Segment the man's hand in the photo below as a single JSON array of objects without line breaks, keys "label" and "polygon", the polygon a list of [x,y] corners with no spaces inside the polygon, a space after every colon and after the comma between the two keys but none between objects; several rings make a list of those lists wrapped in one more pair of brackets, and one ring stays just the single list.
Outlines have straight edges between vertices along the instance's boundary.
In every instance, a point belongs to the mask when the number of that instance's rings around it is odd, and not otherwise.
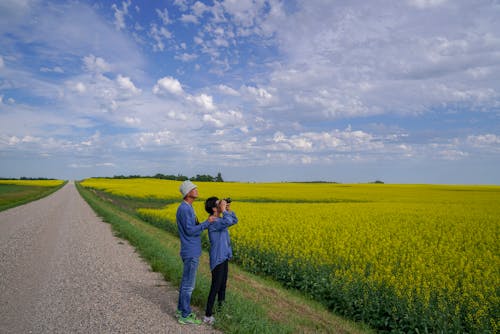
[{"label": "man's hand", "polygon": [[217,218],[216,216],[212,215],[210,215],[208,219],[209,223],[212,224]]}]

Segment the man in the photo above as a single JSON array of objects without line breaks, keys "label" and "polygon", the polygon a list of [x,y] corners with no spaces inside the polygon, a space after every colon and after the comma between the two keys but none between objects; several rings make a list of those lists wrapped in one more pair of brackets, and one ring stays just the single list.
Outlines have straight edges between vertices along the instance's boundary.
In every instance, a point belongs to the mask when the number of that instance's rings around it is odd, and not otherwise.
[{"label": "man", "polygon": [[180,187],[180,191],[183,197],[183,202],[179,205],[176,216],[178,230],[181,242],[181,248],[180,255],[184,265],[182,278],[179,293],[178,305],[176,315],[180,324],[201,324],[201,320],[197,319],[195,314],[191,310],[190,304],[191,296],[195,286],[196,274],[202,250],[200,237],[202,232],[209,227],[210,222],[208,219],[199,225],[192,204],[198,196],[198,188],[191,181],[187,180],[182,183]]}]

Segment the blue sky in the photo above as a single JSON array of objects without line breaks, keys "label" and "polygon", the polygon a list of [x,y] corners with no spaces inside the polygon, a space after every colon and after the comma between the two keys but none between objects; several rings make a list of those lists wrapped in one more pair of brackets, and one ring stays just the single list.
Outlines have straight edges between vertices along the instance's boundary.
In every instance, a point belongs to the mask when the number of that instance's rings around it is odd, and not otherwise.
[{"label": "blue sky", "polygon": [[1,0],[0,6],[0,177],[48,177],[78,179],[93,176],[175,174],[221,174],[228,181],[332,181],[352,183],[380,180],[390,183],[500,184],[500,5],[497,1],[425,0],[361,1],[308,0],[300,1],[258,0],[204,1],[59,1]]}]

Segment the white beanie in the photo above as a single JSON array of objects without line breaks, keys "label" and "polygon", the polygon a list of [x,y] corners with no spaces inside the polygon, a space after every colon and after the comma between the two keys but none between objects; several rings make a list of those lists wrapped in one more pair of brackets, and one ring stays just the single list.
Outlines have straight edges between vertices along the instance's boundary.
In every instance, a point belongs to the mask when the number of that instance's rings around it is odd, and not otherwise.
[{"label": "white beanie", "polygon": [[198,187],[190,181],[189,180],[185,180],[180,186],[180,189],[179,189],[183,197],[184,199],[190,191]]}]

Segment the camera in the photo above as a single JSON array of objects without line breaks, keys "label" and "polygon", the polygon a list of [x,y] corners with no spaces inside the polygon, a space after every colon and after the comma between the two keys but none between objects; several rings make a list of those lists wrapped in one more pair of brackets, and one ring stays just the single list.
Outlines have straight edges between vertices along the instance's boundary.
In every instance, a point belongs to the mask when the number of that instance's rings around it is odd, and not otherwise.
[{"label": "camera", "polygon": [[223,199],[225,200],[227,204],[230,204],[232,201],[233,200],[229,197]]}]

